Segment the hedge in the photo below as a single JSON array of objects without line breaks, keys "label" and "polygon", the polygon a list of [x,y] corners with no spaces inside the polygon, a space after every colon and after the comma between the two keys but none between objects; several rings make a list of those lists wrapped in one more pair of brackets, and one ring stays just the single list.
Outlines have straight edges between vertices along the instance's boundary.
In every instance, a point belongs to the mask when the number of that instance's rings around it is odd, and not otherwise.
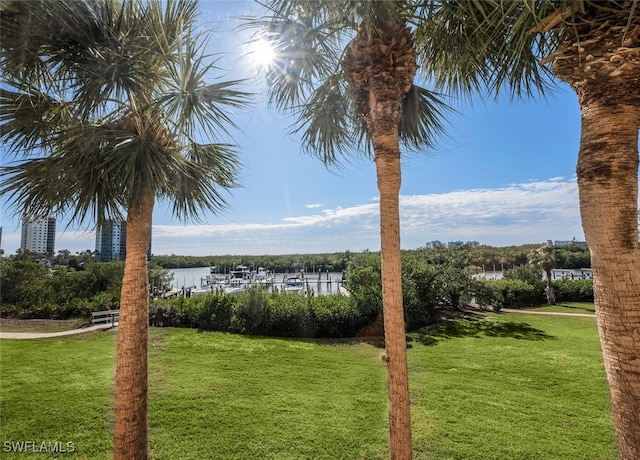
[{"label": "hedge", "polygon": [[149,320],[151,326],[166,327],[185,327],[206,330],[281,337],[330,338],[339,338],[352,337],[374,321],[380,312],[369,309],[359,309],[351,297],[335,295],[314,297],[310,296],[298,296],[280,293],[274,294],[265,293],[257,289],[253,289],[236,297],[220,294],[210,294],[201,297],[189,298],[182,297],[166,300],[155,300],[150,303]]}]

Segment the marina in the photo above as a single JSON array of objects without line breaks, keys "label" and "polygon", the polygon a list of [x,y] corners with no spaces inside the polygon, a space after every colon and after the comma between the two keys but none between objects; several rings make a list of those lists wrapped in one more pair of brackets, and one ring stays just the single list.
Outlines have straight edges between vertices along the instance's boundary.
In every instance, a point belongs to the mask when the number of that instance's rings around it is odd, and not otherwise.
[{"label": "marina", "polygon": [[167,297],[179,295],[195,296],[218,292],[232,295],[241,293],[253,286],[258,286],[270,292],[283,292],[300,295],[329,295],[336,294],[349,295],[343,285],[343,273],[329,272],[297,272],[275,273],[263,267],[252,268],[240,265],[226,273],[221,273],[214,267],[177,268],[169,270],[173,277],[171,290],[163,296]]}]

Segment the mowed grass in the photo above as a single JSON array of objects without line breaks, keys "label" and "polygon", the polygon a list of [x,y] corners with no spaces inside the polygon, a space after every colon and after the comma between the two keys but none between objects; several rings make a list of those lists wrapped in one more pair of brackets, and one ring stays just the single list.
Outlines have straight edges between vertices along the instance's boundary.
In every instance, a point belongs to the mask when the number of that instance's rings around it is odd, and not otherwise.
[{"label": "mowed grass", "polygon": [[594,303],[584,302],[563,302],[553,305],[542,305],[526,309],[528,310],[547,312],[578,313],[591,314],[595,314],[595,307]]},{"label": "mowed grass", "polygon": [[[14,459],[29,458],[74,458],[91,460],[112,458],[113,394],[113,385],[115,354],[115,333],[86,334],[60,339],[26,340],[0,340],[0,458]],[[37,453],[23,454],[5,451],[7,443],[30,442],[35,442],[40,450],[41,443],[62,443],[65,450],[69,442],[73,443],[74,453],[60,453],[58,457],[51,453]]]},{"label": "mowed grass", "polygon": [[[149,401],[150,459],[387,459],[385,367],[379,356],[382,350],[370,344],[334,344],[211,333],[177,329],[151,329],[150,342]],[[502,314],[410,335],[409,361],[415,459],[618,459],[605,376],[594,319]],[[0,341],[0,450],[6,441],[74,441],[75,452],[58,458],[104,459],[111,455],[113,384],[115,342],[113,333],[101,333],[84,337],[27,341]],[[55,458],[40,454],[0,454],[10,458]]]}]

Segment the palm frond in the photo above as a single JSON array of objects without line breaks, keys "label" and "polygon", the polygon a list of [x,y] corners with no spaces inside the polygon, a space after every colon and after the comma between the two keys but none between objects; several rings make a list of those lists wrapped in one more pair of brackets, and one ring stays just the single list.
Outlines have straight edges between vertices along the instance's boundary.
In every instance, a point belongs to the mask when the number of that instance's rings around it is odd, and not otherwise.
[{"label": "palm frond", "polygon": [[435,147],[438,139],[446,134],[446,120],[453,109],[437,94],[417,85],[413,85],[403,102],[402,115],[399,126],[400,141],[407,149],[416,150]]},{"label": "palm frond", "polygon": [[355,143],[352,118],[353,110],[350,104],[350,97],[346,91],[346,86],[344,81],[338,73],[319,85],[308,101],[302,105],[296,114],[297,124],[293,131],[302,133],[302,142],[305,152],[318,157],[328,166],[338,166],[340,162],[339,154],[349,154],[352,150]]},{"label": "palm frond", "polygon": [[0,139],[7,147],[7,151],[14,154],[23,153],[45,147],[48,140],[58,128],[57,127],[64,124],[65,118],[69,115],[67,105],[48,94],[42,92],[35,88],[25,87],[21,89],[14,89],[20,82],[5,80],[5,87],[0,89]]},{"label": "palm frond", "polygon": [[43,44],[50,40],[50,33],[60,33],[51,29],[49,17],[49,2],[42,0],[36,0],[28,2],[17,0],[3,0],[0,4],[0,48],[2,52],[0,56],[0,64],[3,70],[3,74],[8,76],[29,78],[37,80],[46,80],[48,70],[41,59],[40,54]]},{"label": "palm frond", "polygon": [[254,39],[258,36],[262,39],[269,41],[275,50],[276,57],[273,62],[266,70],[266,80],[269,87],[270,103],[280,110],[286,111],[294,109],[300,102],[305,100],[312,94],[317,83],[338,72],[341,53],[343,47],[341,41],[345,31],[344,17],[338,13],[344,10],[343,2],[329,2],[325,0],[313,2],[297,2],[273,1],[264,5],[271,14],[260,19],[247,21],[243,28],[258,29]]},{"label": "palm frond", "polygon": [[415,33],[420,64],[427,76],[433,79],[437,90],[464,97],[487,92],[498,96],[503,86],[508,86],[512,98],[536,95],[552,88],[549,70],[538,65],[539,55],[552,45],[548,40],[542,40],[529,30],[536,24],[536,15],[531,13],[531,5],[527,2],[506,2],[499,0],[460,2],[429,2],[417,13],[424,19],[418,23]]},{"label": "palm frond", "polygon": [[[23,47],[11,48],[1,44],[0,70],[5,80],[0,96],[0,140],[13,151],[22,153],[24,159],[0,169],[0,195],[7,196],[16,209],[36,215],[69,211],[72,221],[83,223],[94,219],[98,225],[108,219],[121,217],[123,210],[134,204],[150,189],[171,203],[179,217],[197,217],[197,209],[219,211],[226,204],[224,190],[234,186],[239,163],[232,146],[225,144],[195,144],[194,139],[200,136],[196,124],[217,134],[227,134],[235,126],[228,109],[244,107],[250,95],[237,89],[238,81],[208,83],[213,65],[205,62],[207,58],[196,43],[201,37],[193,33],[199,5],[196,0],[103,1],[81,0],[70,2],[33,1],[34,11],[5,0],[0,4],[3,14],[1,20],[27,39]],[[27,31],[17,24],[23,20],[35,30]],[[195,127],[183,130],[187,119]]]},{"label": "palm frond", "polygon": [[214,139],[218,139],[224,134],[230,134],[229,128],[237,128],[229,113],[228,108],[242,108],[248,105],[251,94],[233,88],[243,84],[241,80],[226,81],[207,84],[207,77],[215,67],[216,61],[206,63],[208,56],[204,54],[203,50],[199,50],[194,41],[187,39],[180,47],[176,57],[169,65],[171,76],[163,95],[157,103],[172,121],[178,132],[184,131],[188,137],[193,137],[197,131],[202,132]]},{"label": "palm frond", "polygon": [[227,206],[227,200],[225,194],[229,189],[237,186],[236,178],[239,164],[236,152],[232,145],[226,144],[200,144],[192,143],[184,154],[175,157],[174,172],[174,180],[159,190],[160,198],[169,198],[173,208],[173,213],[177,218],[185,219],[200,220],[201,211],[206,210],[218,213]]}]

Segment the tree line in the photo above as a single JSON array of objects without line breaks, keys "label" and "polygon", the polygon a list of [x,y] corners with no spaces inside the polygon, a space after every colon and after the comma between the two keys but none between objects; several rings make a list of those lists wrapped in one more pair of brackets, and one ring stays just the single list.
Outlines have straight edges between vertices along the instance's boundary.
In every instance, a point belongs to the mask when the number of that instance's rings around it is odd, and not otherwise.
[{"label": "tree line", "polygon": [[[295,272],[300,270],[320,272],[341,272],[347,269],[349,263],[358,252],[347,251],[342,252],[309,254],[267,255],[229,255],[207,256],[157,255],[152,256],[152,263],[168,269],[178,268],[211,267],[216,267],[223,273],[240,265],[252,267],[264,267],[279,272]],[[485,271],[499,271],[527,264],[529,255],[540,244],[526,244],[501,247],[486,245],[481,245],[476,247],[466,246],[469,256],[469,264]],[[587,244],[573,242],[567,245],[555,246],[557,268],[575,269],[582,268],[590,268],[590,254]],[[419,248],[415,250],[403,250],[402,253],[410,253],[424,249]]]}]

